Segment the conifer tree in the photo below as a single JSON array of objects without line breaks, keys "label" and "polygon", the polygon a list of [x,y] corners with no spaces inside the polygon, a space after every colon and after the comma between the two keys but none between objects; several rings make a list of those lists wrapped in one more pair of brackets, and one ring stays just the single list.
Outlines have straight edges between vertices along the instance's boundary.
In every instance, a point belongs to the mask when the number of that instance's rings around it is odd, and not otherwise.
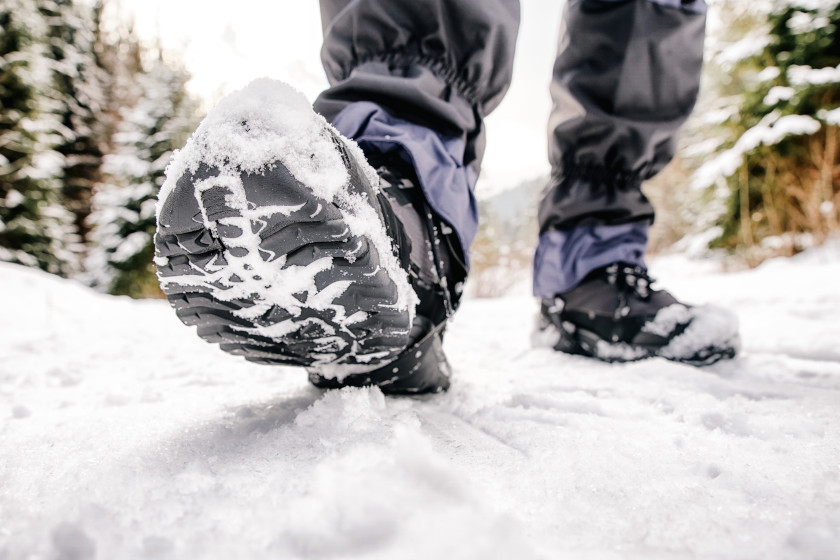
[{"label": "conifer tree", "polygon": [[46,95],[51,77],[47,48],[47,31],[44,19],[37,6],[29,0],[0,0],[0,113],[0,259],[39,267],[50,272],[67,275],[73,268],[74,255],[70,250],[75,240],[71,214],[62,206],[61,179],[64,157],[54,149],[59,143],[60,124]]},{"label": "conifer tree", "polygon": [[[74,0],[37,0],[40,12],[46,24],[47,53],[51,72],[50,88],[46,94],[60,123],[61,138],[55,149],[65,157],[61,175],[63,204],[73,214],[79,242],[87,236],[85,220],[89,213],[93,186],[100,181],[104,144],[108,136],[107,119],[102,118],[105,111],[107,77],[97,58],[96,48],[102,9],[101,2],[91,6]],[[84,248],[80,245],[75,248],[80,260]]]},{"label": "conifer tree", "polygon": [[184,89],[189,76],[184,70],[158,56],[147,63],[148,68],[133,77],[132,82],[138,87],[135,103],[120,110],[121,119],[113,139],[113,151],[105,157],[106,181],[98,186],[94,199],[94,210],[90,218],[92,247],[87,262],[87,278],[92,285],[111,293],[139,297],[160,295],[153,263],[153,237],[155,229],[155,209],[157,194],[165,178],[164,172],[173,150],[181,146],[196,124],[196,104]]},{"label": "conifer tree", "polygon": [[829,232],[837,229],[840,206],[840,128],[840,34],[840,1],[764,0],[745,6],[726,5],[719,7],[729,15],[727,34],[732,40],[718,42],[708,64],[719,105],[717,112],[707,113],[721,115],[722,140],[716,154],[695,173],[695,186],[711,186],[721,203],[717,220],[721,233],[715,244],[721,247],[747,249],[747,256],[755,262],[773,254],[794,252],[825,238]]}]

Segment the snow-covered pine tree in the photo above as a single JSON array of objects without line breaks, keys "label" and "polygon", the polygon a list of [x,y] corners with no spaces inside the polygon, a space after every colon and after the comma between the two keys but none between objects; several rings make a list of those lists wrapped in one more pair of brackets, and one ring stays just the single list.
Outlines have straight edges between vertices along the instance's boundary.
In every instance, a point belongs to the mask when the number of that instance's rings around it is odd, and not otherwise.
[{"label": "snow-covered pine tree", "polygon": [[75,257],[71,249],[75,241],[72,215],[62,206],[61,179],[64,157],[53,148],[60,142],[57,133],[62,127],[45,96],[51,77],[48,59],[45,21],[32,0],[0,0],[0,259],[38,267],[50,272],[66,275],[74,270]]},{"label": "snow-covered pine tree", "polygon": [[714,245],[727,248],[742,248],[753,263],[774,254],[795,252],[824,239],[829,232],[837,229],[840,209],[840,128],[840,2],[829,0],[760,0],[746,4],[714,2],[711,7],[726,24],[716,37],[714,33],[708,59],[710,90],[715,93],[717,108],[704,106],[707,123],[717,124],[719,136],[716,152],[695,174],[694,186],[714,190],[718,203],[717,222],[720,234]]},{"label": "snow-covered pine tree", "polygon": [[48,56],[51,72],[51,88],[46,94],[60,123],[61,142],[54,148],[65,157],[61,175],[63,203],[73,214],[79,242],[75,252],[79,255],[79,264],[74,268],[79,269],[84,248],[81,242],[87,235],[86,217],[89,213],[93,186],[100,181],[104,145],[109,134],[108,120],[104,118],[108,77],[99,63],[96,50],[102,9],[101,1],[93,5],[72,0],[36,0],[47,27]]},{"label": "snow-covered pine tree", "polygon": [[86,264],[88,282],[101,290],[136,297],[156,296],[160,293],[155,273],[152,240],[155,229],[155,207],[158,191],[164,180],[164,171],[174,149],[180,147],[197,124],[197,103],[185,90],[189,74],[176,64],[159,55],[145,62],[146,69],[133,77],[133,83],[136,87],[133,104],[120,111],[120,122],[113,138],[113,151],[105,157],[105,182],[97,186],[94,196],[93,211],[89,219],[91,248]]}]

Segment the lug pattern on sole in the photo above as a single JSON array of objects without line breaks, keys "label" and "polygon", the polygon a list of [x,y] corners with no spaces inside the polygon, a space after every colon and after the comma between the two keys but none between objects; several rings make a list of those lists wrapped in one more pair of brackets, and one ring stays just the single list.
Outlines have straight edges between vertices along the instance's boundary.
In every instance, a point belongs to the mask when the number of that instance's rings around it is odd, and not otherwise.
[{"label": "lug pattern on sole", "polygon": [[[260,174],[241,174],[239,181],[219,177],[213,168],[202,165],[195,174],[184,175],[162,206],[155,243],[160,285],[181,321],[197,328],[199,336],[227,351],[254,362],[307,366],[338,363],[365,364],[392,359],[408,344],[410,315],[397,307],[397,287],[382,265],[376,247],[366,237],[353,234],[347,222],[349,210],[335,201],[323,200],[296,179],[278,161]],[[364,193],[368,202],[377,200],[369,185],[353,185]]]}]

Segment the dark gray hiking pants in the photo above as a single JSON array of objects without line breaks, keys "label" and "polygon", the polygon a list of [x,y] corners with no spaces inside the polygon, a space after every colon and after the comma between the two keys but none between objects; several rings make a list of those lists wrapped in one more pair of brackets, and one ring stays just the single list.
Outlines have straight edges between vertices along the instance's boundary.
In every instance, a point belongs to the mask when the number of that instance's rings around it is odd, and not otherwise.
[{"label": "dark gray hiking pants", "polygon": [[[551,86],[553,108],[549,122],[549,158],[553,171],[539,206],[540,241],[535,260],[535,292],[547,297],[571,288],[593,269],[620,260],[641,264],[654,209],[640,191],[641,182],[659,172],[674,157],[677,131],[691,112],[698,91],[705,21],[704,0],[569,0],[565,10]],[[455,228],[466,251],[477,231],[477,207],[472,193],[484,150],[483,120],[501,101],[510,83],[519,18],[518,0],[321,0],[324,41],[321,56],[331,86],[315,101],[315,109],[366,149],[402,149],[413,162],[430,205]]]}]

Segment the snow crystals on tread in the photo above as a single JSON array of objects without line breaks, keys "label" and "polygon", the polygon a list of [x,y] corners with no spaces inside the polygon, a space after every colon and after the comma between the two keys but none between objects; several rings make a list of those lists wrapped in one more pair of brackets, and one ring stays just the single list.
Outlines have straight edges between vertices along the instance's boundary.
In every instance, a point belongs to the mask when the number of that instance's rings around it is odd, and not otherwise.
[{"label": "snow crystals on tread", "polygon": [[240,171],[258,173],[278,160],[287,167],[294,177],[312,189],[316,195],[329,201],[348,180],[347,172],[327,130],[327,123],[322,117],[314,113],[303,94],[283,82],[266,79],[259,79],[222,99],[208,114],[183,149],[177,152],[167,172],[167,180],[161,189],[160,200],[164,201],[175,187],[175,181],[188,171],[196,172],[201,162],[221,169],[223,173],[239,175]]}]

